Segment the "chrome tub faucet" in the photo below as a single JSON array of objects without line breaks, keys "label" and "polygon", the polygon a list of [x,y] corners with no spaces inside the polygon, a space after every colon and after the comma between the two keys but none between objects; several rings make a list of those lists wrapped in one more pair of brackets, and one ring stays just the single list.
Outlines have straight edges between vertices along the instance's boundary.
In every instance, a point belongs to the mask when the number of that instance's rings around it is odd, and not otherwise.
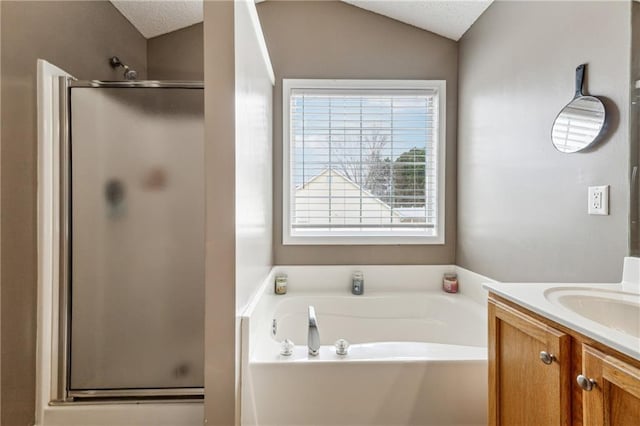
[{"label": "chrome tub faucet", "polygon": [[308,351],[310,355],[315,356],[319,355],[320,345],[320,340],[317,321],[316,314],[314,306],[309,305],[308,310]]}]

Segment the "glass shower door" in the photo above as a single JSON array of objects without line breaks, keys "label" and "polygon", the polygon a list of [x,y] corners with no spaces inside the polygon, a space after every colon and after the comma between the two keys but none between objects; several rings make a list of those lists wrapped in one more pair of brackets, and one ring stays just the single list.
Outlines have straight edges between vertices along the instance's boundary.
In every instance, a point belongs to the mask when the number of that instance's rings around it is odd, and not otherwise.
[{"label": "glass shower door", "polygon": [[71,192],[70,223],[70,307],[69,394],[97,391],[192,388],[203,388],[204,348],[204,165],[203,90],[182,88],[144,88],[72,87],[70,95]]}]

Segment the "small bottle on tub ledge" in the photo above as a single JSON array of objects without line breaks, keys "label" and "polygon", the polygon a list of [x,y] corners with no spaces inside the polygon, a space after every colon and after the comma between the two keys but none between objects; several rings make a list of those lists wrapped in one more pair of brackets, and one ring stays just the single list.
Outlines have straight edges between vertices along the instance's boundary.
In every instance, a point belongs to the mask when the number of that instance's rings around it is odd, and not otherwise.
[{"label": "small bottle on tub ledge", "polygon": [[288,276],[285,274],[278,274],[275,278],[274,287],[274,291],[276,295],[283,295],[287,293],[288,281]]},{"label": "small bottle on tub ledge", "polygon": [[457,293],[459,289],[459,285],[458,281],[457,274],[453,273],[445,273],[443,279],[443,285],[442,287],[445,292],[450,293]]},{"label": "small bottle on tub ledge", "polygon": [[362,295],[364,292],[364,275],[362,271],[355,271],[352,275],[352,281],[351,290],[352,294],[357,295]]}]

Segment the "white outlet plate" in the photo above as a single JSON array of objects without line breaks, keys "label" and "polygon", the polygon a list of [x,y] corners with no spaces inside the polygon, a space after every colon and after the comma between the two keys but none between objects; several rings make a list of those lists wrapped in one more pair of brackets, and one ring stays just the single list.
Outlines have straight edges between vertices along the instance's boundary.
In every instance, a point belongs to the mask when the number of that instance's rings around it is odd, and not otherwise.
[{"label": "white outlet plate", "polygon": [[604,185],[602,186],[590,186],[588,189],[588,215],[609,215],[609,185]]}]

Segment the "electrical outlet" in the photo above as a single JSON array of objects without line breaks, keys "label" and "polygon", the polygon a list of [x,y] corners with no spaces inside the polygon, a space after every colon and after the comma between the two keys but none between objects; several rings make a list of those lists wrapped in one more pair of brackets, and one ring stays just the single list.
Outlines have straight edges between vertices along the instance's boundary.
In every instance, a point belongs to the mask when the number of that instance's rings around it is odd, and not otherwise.
[{"label": "electrical outlet", "polygon": [[609,215],[609,188],[608,184],[603,186],[592,186],[588,188],[588,215]]}]

